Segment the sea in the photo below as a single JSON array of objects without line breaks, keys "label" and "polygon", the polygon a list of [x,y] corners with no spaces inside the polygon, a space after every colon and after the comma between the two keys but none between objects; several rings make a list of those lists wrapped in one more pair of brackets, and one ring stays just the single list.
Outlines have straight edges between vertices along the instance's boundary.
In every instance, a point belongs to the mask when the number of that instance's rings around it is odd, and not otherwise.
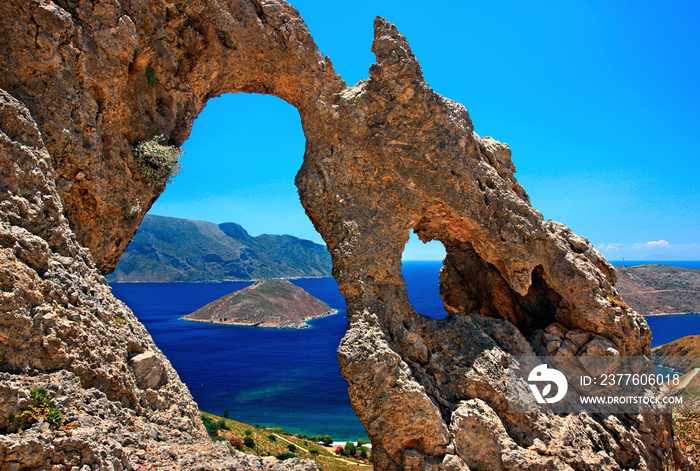
[{"label": "sea", "polygon": [[[344,299],[333,277],[289,280],[337,310],[337,314],[310,321],[307,329],[276,329],[222,325],[183,321],[181,317],[224,295],[248,286],[251,282],[199,283],[111,283],[113,294],[127,304],[149,331],[157,345],[169,359],[202,411],[228,416],[247,423],[283,428],[290,432],[311,435],[331,435],[335,441],[366,439],[366,432],[351,407],[347,391],[347,384],[339,372],[336,350],[345,332],[347,321]],[[440,319],[447,316],[439,295],[439,272],[442,261],[406,262],[402,269],[410,301],[420,314]],[[652,346],[661,345],[686,335],[700,334],[700,314],[647,317],[653,336]],[[700,262],[643,262],[625,261],[625,266],[654,263],[700,269]]]}]

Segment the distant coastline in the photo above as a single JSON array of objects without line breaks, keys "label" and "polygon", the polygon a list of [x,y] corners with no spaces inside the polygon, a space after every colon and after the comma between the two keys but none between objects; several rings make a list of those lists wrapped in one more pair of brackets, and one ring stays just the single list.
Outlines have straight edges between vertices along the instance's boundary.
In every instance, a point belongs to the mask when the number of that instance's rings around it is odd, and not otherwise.
[{"label": "distant coastline", "polygon": [[[212,280],[208,281],[204,280],[200,281],[108,281],[109,285],[116,284],[144,284],[148,283],[153,284],[190,284],[235,283],[254,283],[265,278],[256,278],[254,279],[248,279],[244,280],[238,279],[230,279]],[[295,277],[289,276],[291,277],[284,277],[270,278],[273,279],[299,280],[310,279],[319,279],[334,278],[331,276],[301,276]]]},{"label": "distant coastline", "polygon": [[677,265],[665,265],[650,262],[642,264],[622,267],[616,265],[617,280],[616,287],[622,299],[633,309],[643,316],[654,316],[695,314],[700,313],[700,268],[700,262],[675,262]]},{"label": "distant coastline", "polygon": [[647,314],[642,317],[649,317],[666,316],[687,315],[700,315],[700,313],[696,312],[681,312],[665,313],[661,312],[663,313],[659,313]]}]

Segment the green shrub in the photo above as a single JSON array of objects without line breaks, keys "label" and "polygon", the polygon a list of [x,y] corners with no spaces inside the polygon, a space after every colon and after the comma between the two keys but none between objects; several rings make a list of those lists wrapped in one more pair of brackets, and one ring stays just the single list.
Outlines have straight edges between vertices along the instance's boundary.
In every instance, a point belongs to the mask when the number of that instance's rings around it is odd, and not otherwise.
[{"label": "green shrub", "polygon": [[210,421],[206,422],[204,422],[204,425],[207,432],[210,436],[214,436],[217,434],[218,430],[216,423],[214,423]]},{"label": "green shrub", "polygon": [[217,423],[217,428],[220,430],[230,430],[230,427],[226,424],[225,419],[220,419]]},{"label": "green shrub", "polygon": [[297,438],[304,440],[309,440],[310,438],[309,436],[303,433],[299,434],[296,434]]},{"label": "green shrub", "polygon": [[295,452],[297,448],[294,444],[289,444],[287,447],[290,452]]},{"label": "green shrub", "polygon": [[163,136],[155,136],[153,139],[142,142],[135,147],[135,153],[139,174],[148,185],[153,186],[159,186],[171,181],[170,179],[178,174],[180,170],[180,157],[183,151],[176,147],[162,144]]},{"label": "green shrub", "polygon": [[323,435],[325,436],[312,436],[311,439],[312,440],[318,443],[322,443],[326,446],[331,446],[333,442],[333,438],[332,437],[328,435]]},{"label": "green shrub", "polygon": [[363,447],[359,447],[359,454],[362,459],[367,459],[368,456],[367,449]]},{"label": "green shrub", "polygon": [[277,440],[276,436],[272,434],[270,434],[269,436],[268,434],[268,439],[273,442]]},{"label": "green shrub", "polygon": [[283,461],[287,459],[295,458],[297,456],[292,453],[284,452],[286,453],[281,453],[276,456],[277,459]]},{"label": "green shrub", "polygon": [[317,455],[319,454],[319,450],[317,449],[310,449],[309,452],[313,455]]},{"label": "green shrub", "polygon": [[156,86],[158,82],[155,72],[152,68],[147,66],[145,70],[145,76],[147,80],[148,85],[152,87]]},{"label": "green shrub", "polygon": [[63,413],[58,409],[52,405],[52,399],[46,388],[30,388],[30,397],[36,401],[37,405],[28,405],[22,412],[15,414],[13,418],[14,422],[21,434],[27,427],[36,422],[41,418],[51,425],[50,426],[55,429],[62,425],[64,417]]},{"label": "green shrub", "polygon": [[347,442],[345,446],[345,451],[348,456],[354,456],[356,453],[356,447],[353,442]]},{"label": "green shrub", "polygon": [[249,436],[245,436],[243,442],[246,447],[252,448],[255,448],[255,443],[253,439]]},{"label": "green shrub", "polygon": [[245,430],[245,432],[244,432],[246,436],[250,436],[252,433],[252,431],[250,430]]},{"label": "green shrub", "polygon": [[214,421],[213,417],[202,415],[202,421],[208,434],[214,439],[218,435],[218,431],[222,429],[230,430],[226,424],[224,420],[222,419],[218,421]]}]

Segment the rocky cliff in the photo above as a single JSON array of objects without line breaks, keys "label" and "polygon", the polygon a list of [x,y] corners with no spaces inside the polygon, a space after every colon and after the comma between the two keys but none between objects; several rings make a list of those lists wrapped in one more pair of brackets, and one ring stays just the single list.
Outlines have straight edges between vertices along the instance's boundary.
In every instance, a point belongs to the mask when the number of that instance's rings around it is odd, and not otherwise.
[{"label": "rocky cliff", "polygon": [[183,317],[184,320],[248,326],[276,328],[304,328],[308,327],[305,321],[329,315],[335,312],[330,306],[287,280],[281,279],[265,279],[257,282],[252,285],[224,296]]},{"label": "rocky cliff", "polygon": [[[466,108],[430,90],[407,41],[391,23],[377,17],[372,48],[377,58],[368,78],[349,88],[320,53],[295,9],[281,0],[7,0],[0,3],[0,245],[0,432],[0,468],[208,469],[261,468],[270,464],[247,462],[208,442],[186,387],[128,309],[113,298],[101,274],[111,271],[168,177],[158,156],[137,151],[141,143],[162,139],[166,145],[181,146],[207,99],[229,91],[275,94],[298,108],[307,141],[303,164],[296,179],[301,201],[332,255],[333,273],[348,304],[348,331],[337,352],[354,407],[373,442],[375,468],[417,470],[566,469],[593,470],[691,468],[674,442],[670,417],[659,415],[618,416],[510,414],[504,401],[505,363],[509,355],[526,353],[635,355],[649,352],[650,332],[642,317],[615,302],[615,271],[589,243],[561,224],[543,220],[515,179],[508,145],[475,134]],[[401,253],[412,229],[423,240],[439,240],[448,251],[441,277],[441,295],[451,316],[441,322],[423,317],[409,303],[401,273]],[[14,433],[11,417],[32,404],[31,388],[47,386],[69,423],[57,430],[42,418],[22,434]]]}]

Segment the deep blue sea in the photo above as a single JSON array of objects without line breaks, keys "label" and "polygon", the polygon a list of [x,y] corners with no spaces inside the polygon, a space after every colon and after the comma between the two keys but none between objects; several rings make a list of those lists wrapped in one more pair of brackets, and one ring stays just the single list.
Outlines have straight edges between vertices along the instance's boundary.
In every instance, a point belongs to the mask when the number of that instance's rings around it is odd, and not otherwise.
[{"label": "deep blue sea", "polygon": [[[335,351],[346,329],[345,302],[333,278],[290,280],[294,283],[338,310],[338,314],[312,321],[310,328],[300,330],[229,326],[183,321],[179,318],[226,294],[247,287],[251,282],[204,283],[116,283],[111,285],[116,296],[127,304],[149,331],[159,348],[166,354],[202,410],[220,415],[227,411],[230,417],[249,423],[282,427],[291,432],[311,435],[328,434],[338,441],[366,439],[366,432],[352,410],[347,393],[347,384],[340,374]],[[421,314],[443,319],[446,315],[439,297],[438,279],[441,262],[404,262],[402,271],[406,282],[410,301]],[[700,314],[647,317],[653,336],[652,346],[663,344],[685,335],[700,334]],[[657,262],[672,265],[700,269],[700,262]],[[639,263],[625,261],[626,266]]]}]

